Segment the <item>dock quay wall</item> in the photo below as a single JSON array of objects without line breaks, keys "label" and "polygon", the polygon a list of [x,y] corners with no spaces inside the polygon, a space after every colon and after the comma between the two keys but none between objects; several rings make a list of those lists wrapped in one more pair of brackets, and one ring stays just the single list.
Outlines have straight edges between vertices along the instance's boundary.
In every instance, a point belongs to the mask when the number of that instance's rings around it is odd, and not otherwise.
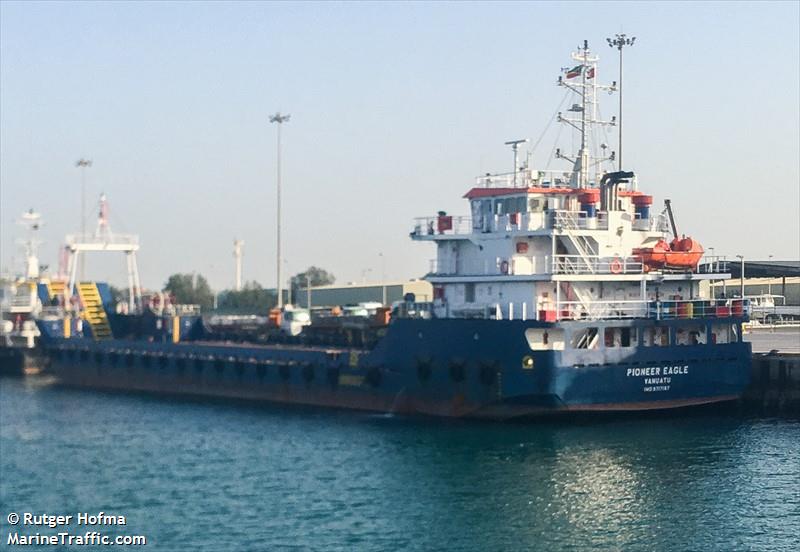
[{"label": "dock quay wall", "polygon": [[741,400],[745,407],[754,409],[768,413],[779,413],[800,412],[800,353],[755,353],[752,360],[752,376],[750,384]]}]

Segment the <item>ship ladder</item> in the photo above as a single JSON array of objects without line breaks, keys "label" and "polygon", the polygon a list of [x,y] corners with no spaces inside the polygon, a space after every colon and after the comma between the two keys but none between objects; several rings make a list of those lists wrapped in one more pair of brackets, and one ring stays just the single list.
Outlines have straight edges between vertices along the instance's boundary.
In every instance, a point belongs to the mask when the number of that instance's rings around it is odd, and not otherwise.
[{"label": "ship ladder", "polygon": [[96,284],[92,282],[78,284],[78,290],[81,303],[83,306],[85,320],[90,324],[93,336],[95,340],[100,340],[109,339],[113,337],[108,319]]},{"label": "ship ladder", "polygon": [[54,281],[50,281],[47,285],[49,296],[52,302],[55,297],[63,296],[66,286],[66,282],[59,280]]}]

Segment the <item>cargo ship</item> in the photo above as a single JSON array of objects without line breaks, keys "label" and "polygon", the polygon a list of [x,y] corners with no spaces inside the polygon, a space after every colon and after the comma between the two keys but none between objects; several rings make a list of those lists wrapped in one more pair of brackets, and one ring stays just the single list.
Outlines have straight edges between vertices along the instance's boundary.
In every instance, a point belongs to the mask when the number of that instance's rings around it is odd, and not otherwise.
[{"label": "cargo ship", "polygon": [[[561,413],[661,410],[731,401],[740,397],[750,380],[750,345],[742,340],[742,323],[748,320],[749,305],[744,298],[711,298],[706,287],[709,281],[729,279],[726,260],[706,256],[698,241],[678,234],[670,203],[662,214],[652,210],[653,196],[641,190],[635,173],[612,168],[615,153],[591,141],[592,131],[616,124],[599,118],[597,95],[617,87],[599,85],[598,57],[585,45],[572,54],[573,66],[556,81],[577,99],[566,116],[558,112],[558,122],[574,128],[581,146],[573,157],[556,150],[556,158],[571,163],[565,170],[539,170],[517,160],[518,141],[511,141],[515,162],[511,172],[481,175],[465,195],[469,213],[459,217],[442,212],[415,220],[409,237],[437,248],[426,277],[434,287],[433,301],[417,302],[413,296],[368,316],[331,315],[311,321],[297,335],[265,330],[262,337],[239,343],[210,329],[196,309],[163,301],[145,306],[138,294],[138,276],[130,275],[131,291],[127,313],[112,309],[103,284],[76,281],[73,269],[64,287],[64,316],[37,321],[50,372],[63,384],[117,390],[220,397],[396,413],[503,420]],[[85,321],[79,332],[76,320]]]}]

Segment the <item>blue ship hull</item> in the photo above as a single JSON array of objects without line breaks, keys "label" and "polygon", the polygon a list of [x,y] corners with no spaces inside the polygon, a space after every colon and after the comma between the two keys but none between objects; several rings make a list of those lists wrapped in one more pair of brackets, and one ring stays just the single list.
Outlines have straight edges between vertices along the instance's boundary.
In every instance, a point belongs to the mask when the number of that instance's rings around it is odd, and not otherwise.
[{"label": "blue ship hull", "polygon": [[[237,345],[198,341],[171,343],[157,343],[134,339],[105,340],[48,338],[44,344],[51,360],[50,369],[63,384],[123,390],[220,397],[387,412],[454,417],[502,419],[575,411],[622,411],[664,409],[738,399],[750,381],[751,345],[740,340],[724,344],[645,346],[638,342],[622,351],[606,351],[601,347],[578,364],[573,350],[533,350],[524,332],[532,328],[558,328],[570,324],[527,321],[435,319],[395,319],[373,349],[276,345]],[[666,329],[680,321],[662,321],[657,323]]]}]

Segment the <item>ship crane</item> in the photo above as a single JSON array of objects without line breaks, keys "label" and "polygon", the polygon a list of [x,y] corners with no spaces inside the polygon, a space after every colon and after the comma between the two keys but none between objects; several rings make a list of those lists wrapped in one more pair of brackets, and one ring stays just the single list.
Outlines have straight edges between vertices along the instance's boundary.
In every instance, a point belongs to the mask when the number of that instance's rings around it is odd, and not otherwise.
[{"label": "ship crane", "polygon": [[678,234],[671,206],[671,200],[665,198],[664,202],[666,211],[667,212],[672,231],[673,233],[674,239],[678,239]]},{"label": "ship crane", "polygon": [[78,235],[66,235],[68,283],[64,290],[65,298],[64,304],[69,306],[72,291],[79,282],[79,267],[83,258],[90,252],[104,253],[113,252],[119,252],[124,253],[126,258],[128,286],[129,292],[127,306],[131,313],[141,308],[142,303],[140,278],[136,254],[139,248],[138,235],[116,234],[112,233],[109,222],[109,211],[108,202],[104,193],[100,195],[97,227],[93,236],[82,232]]}]

